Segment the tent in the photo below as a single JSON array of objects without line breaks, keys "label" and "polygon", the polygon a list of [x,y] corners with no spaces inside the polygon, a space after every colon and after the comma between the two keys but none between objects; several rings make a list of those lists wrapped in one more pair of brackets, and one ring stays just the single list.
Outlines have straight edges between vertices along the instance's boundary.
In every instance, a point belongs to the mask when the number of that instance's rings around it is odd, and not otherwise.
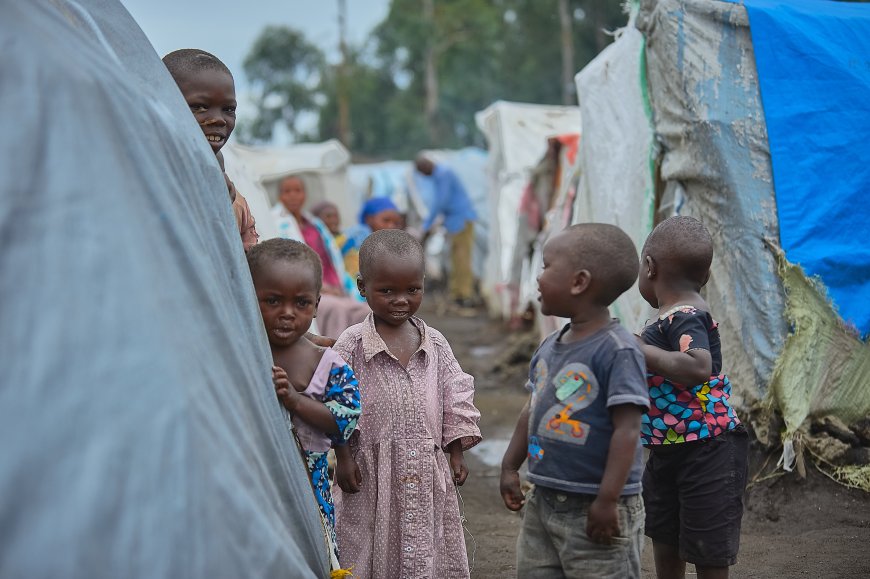
[{"label": "tent", "polygon": [[547,148],[547,138],[581,131],[580,108],[497,101],[476,115],[477,126],[486,137],[489,147],[490,178],[489,195],[490,218],[489,253],[482,273],[481,290],[488,303],[491,314],[505,318],[510,317],[514,300],[509,285],[519,226],[517,220],[522,192],[528,180],[530,171],[538,162]]},{"label": "tent", "polygon": [[0,494],[0,575],[32,578],[325,577],[328,552],[305,466],[287,430],[286,416],[276,402],[270,374],[271,357],[222,174],[210,149],[177,88],[141,30],[117,0],[5,2],[0,27],[6,60],[0,70],[0,104],[15,115],[0,138],[0,234],[5,243],[0,256],[0,367],[4,373],[0,393]]},{"label": "tent", "polygon": [[[656,221],[674,214],[696,216],[706,224],[714,237],[715,257],[706,297],[722,327],[723,355],[734,383],[735,401],[752,419],[758,438],[778,442],[778,432],[769,432],[764,410],[775,409],[784,417],[784,464],[791,468],[793,440],[799,439],[807,418],[834,415],[848,422],[870,414],[870,391],[863,384],[864,371],[870,368],[870,351],[860,336],[870,328],[861,325],[865,303],[846,309],[831,288],[845,277],[856,295],[870,296],[865,251],[849,241],[867,211],[859,199],[870,186],[866,165],[846,156],[841,176],[845,186],[822,188],[818,181],[830,182],[831,151],[859,151],[864,147],[860,127],[867,127],[870,67],[862,68],[842,54],[870,54],[870,10],[866,6],[806,0],[791,2],[748,0],[744,4],[710,0],[645,0],[634,3],[629,27],[576,77],[584,125],[581,195],[577,197],[576,219],[612,222],[628,230],[639,247]],[[635,330],[649,311],[636,291],[628,292],[614,310]],[[838,277],[828,278],[813,269],[820,254],[839,267]],[[850,215],[838,222],[846,229],[831,235],[831,215]],[[837,87],[838,95],[826,94],[821,86]],[[838,94],[852,99],[844,105]],[[778,66],[761,68],[773,60]]]},{"label": "tent", "polygon": [[[298,176],[305,183],[307,196],[306,206],[311,206],[322,200],[330,200],[338,206],[343,223],[354,223],[361,204],[352,193],[348,179],[349,151],[338,141],[333,139],[322,143],[304,143],[285,146],[247,146],[231,143],[224,147],[225,164],[227,172],[239,191],[246,197],[259,228],[261,223],[268,223],[261,232],[261,240],[275,236],[273,219],[269,211],[278,201],[278,185],[281,180],[289,176]],[[253,192],[254,201],[248,197]]]}]

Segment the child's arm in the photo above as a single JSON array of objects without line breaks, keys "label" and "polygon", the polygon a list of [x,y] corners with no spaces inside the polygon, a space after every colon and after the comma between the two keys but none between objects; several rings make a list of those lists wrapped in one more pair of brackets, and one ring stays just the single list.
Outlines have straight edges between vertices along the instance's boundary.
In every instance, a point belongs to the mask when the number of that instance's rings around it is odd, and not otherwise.
[{"label": "child's arm", "polygon": [[299,417],[313,427],[327,434],[338,434],[339,428],[334,417],[325,404],[302,395],[290,383],[285,371],[281,367],[273,366],[273,381],[277,397],[284,407],[293,415]]},{"label": "child's arm", "polygon": [[500,481],[500,492],[506,506],[509,510],[516,511],[520,510],[524,503],[524,497],[520,487],[519,470],[526,458],[528,443],[528,428],[531,397],[523,408],[518,418],[515,429],[502,461]]},{"label": "child's arm", "polygon": [[449,462],[454,481],[457,486],[462,486],[467,478],[469,472],[464,460],[461,439],[456,439],[448,445],[448,451],[450,455]]},{"label": "child's arm", "polygon": [[642,407],[632,404],[621,404],[611,407],[610,412],[614,428],[609,447],[605,468],[598,495],[590,506],[586,531],[589,538],[598,543],[609,544],[613,536],[617,536],[620,531],[618,522],[617,503],[621,495],[632,466],[640,435]]},{"label": "child's arm", "polygon": [[702,384],[710,379],[712,371],[712,358],[710,352],[704,349],[694,349],[683,352],[677,351],[667,351],[652,345],[644,344],[640,346],[645,358],[648,369],[654,373],[664,377],[677,384],[690,385]]},{"label": "child's arm", "polygon": [[361,473],[358,465],[351,454],[350,449],[348,445],[336,445],[334,449],[336,457],[336,467],[335,478],[338,485],[344,492],[352,494],[359,492],[361,488],[362,480]]}]

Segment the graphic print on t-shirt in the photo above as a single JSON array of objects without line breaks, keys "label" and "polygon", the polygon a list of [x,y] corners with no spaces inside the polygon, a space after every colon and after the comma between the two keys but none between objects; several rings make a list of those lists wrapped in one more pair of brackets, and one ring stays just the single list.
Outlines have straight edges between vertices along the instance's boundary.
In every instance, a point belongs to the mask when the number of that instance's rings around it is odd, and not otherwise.
[{"label": "graphic print on t-shirt", "polygon": [[566,365],[552,376],[553,384],[558,402],[551,407],[544,415],[537,429],[537,436],[561,441],[571,444],[584,445],[589,435],[589,424],[583,422],[575,417],[579,412],[589,406],[596,398],[599,392],[599,385],[593,373],[585,364],[575,362]]}]

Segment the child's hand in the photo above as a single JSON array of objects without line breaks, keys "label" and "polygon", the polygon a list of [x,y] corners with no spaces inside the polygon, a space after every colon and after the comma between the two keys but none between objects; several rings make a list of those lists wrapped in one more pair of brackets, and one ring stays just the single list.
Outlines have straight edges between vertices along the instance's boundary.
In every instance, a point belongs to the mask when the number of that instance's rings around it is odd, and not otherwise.
[{"label": "child's hand", "polygon": [[615,501],[606,500],[599,497],[594,500],[589,509],[586,532],[588,537],[594,542],[607,545],[611,544],[613,536],[618,536],[620,532],[618,518],[617,505]]},{"label": "child's hand", "polygon": [[451,449],[449,462],[454,484],[458,486],[462,486],[466,480],[469,472],[464,460],[464,456],[461,450],[456,451]]},{"label": "child's hand", "polygon": [[518,471],[503,468],[501,472],[500,483],[500,492],[506,507],[512,511],[519,511],[524,505],[525,499],[520,486],[520,480]]},{"label": "child's hand", "polygon": [[272,377],[276,395],[280,402],[287,410],[291,410],[294,405],[292,401],[293,397],[298,394],[292,386],[286,373],[283,368],[276,366],[272,366]]},{"label": "child's hand", "polygon": [[336,340],[330,337],[317,335],[310,332],[305,333],[305,338],[316,345],[322,347],[332,347],[336,342]]},{"label": "child's hand", "polygon": [[351,494],[358,493],[361,489],[362,479],[359,467],[355,460],[351,458],[347,460],[337,461],[335,477],[338,485],[342,491]]},{"label": "child's hand", "polygon": [[362,478],[360,470],[358,465],[351,454],[350,450],[347,445],[335,446],[336,464],[335,479],[340,488],[345,492],[351,494],[358,493],[361,489]]}]

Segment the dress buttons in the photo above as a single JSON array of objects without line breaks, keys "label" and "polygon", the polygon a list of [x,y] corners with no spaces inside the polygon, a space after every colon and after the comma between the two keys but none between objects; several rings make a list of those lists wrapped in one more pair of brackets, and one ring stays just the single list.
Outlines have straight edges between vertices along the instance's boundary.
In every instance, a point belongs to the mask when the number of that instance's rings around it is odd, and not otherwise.
[{"label": "dress buttons", "polygon": [[416,451],[413,450],[409,452],[409,456],[413,458],[414,457],[416,456]]}]

